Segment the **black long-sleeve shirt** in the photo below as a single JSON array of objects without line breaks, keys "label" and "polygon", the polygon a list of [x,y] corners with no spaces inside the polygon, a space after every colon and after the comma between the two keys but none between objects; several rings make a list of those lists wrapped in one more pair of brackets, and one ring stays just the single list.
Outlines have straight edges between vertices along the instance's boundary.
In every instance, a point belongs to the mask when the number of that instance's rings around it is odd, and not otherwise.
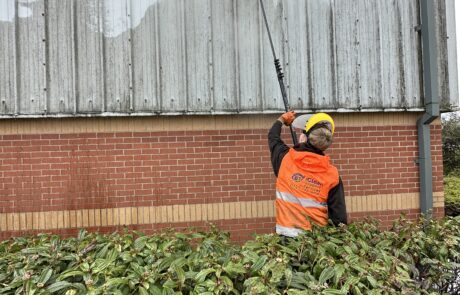
[{"label": "black long-sleeve shirt", "polygon": [[[336,226],[341,223],[347,224],[347,218],[344,189],[341,178],[339,176],[339,183],[329,191],[327,202],[328,208],[328,216]],[[283,159],[290,149],[282,140],[280,135],[283,124],[279,121],[276,121],[270,130],[268,136],[268,142],[270,150],[273,169],[276,176],[277,176]],[[312,146],[309,142],[297,144],[294,148],[296,151],[305,152],[309,152],[321,155],[325,155],[322,151]]]}]

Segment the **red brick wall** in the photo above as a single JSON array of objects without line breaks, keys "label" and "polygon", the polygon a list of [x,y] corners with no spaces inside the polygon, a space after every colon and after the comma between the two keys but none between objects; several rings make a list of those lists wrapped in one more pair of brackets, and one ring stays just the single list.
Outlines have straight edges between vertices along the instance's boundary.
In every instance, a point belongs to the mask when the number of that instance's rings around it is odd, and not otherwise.
[{"label": "red brick wall", "polygon": [[[328,152],[341,173],[348,195],[354,196],[419,192],[419,168],[416,162],[418,155],[417,126],[365,126],[363,127],[349,127],[337,128],[333,145]],[[433,170],[433,190],[438,192],[443,190],[442,150],[441,125],[431,125],[431,131]]]},{"label": "red brick wall", "polygon": [[253,201],[273,198],[273,178],[271,170],[265,130],[228,130],[222,131],[111,133],[20,135],[8,135],[0,136],[0,176],[3,180],[0,190],[1,196],[0,212],[20,212],[91,208],[184,204],[241,201]]},{"label": "red brick wall", "polygon": [[[361,220],[365,218],[371,217],[378,220],[382,229],[389,229],[393,225],[394,221],[398,220],[401,216],[410,220],[414,220],[421,217],[420,209],[412,209],[408,210],[393,210],[379,211],[365,212],[353,213],[349,214],[349,223],[357,220]],[[433,208],[433,216],[436,218],[440,218],[444,216],[444,208]]]},{"label": "red brick wall", "polygon": [[[270,125],[263,129],[246,130],[193,131],[88,133],[68,134],[0,135],[0,213],[148,206],[270,200],[274,199],[274,178],[271,167],[266,136]],[[385,126],[337,127],[334,144],[328,152],[342,175],[347,196],[358,196],[406,193],[419,193],[418,166],[415,162],[418,154],[416,125],[410,126]],[[432,125],[433,184],[434,191],[442,192],[442,169],[441,126]],[[250,229],[242,229],[240,221],[222,223],[223,227],[231,230],[237,238],[248,237],[247,231],[266,232],[268,223],[273,225],[273,219],[253,223]],[[374,215],[388,223],[401,213],[395,210],[386,212],[356,213],[349,215],[353,219],[360,218],[365,215]],[[289,134],[283,133],[284,138],[290,143]]]}]

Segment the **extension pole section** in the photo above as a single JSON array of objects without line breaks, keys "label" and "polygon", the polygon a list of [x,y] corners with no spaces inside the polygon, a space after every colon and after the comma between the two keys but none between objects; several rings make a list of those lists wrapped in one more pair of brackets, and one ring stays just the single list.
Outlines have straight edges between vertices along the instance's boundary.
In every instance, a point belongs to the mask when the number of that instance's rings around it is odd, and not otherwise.
[{"label": "extension pole section", "polygon": [[[289,103],[287,99],[286,89],[283,81],[284,75],[282,72],[282,68],[279,60],[276,56],[276,55],[271,35],[265,11],[264,5],[262,0],[260,0],[261,9],[262,9],[263,16],[267,31],[274,60],[275,67],[279,84],[286,112],[288,112],[290,109]],[[293,129],[292,126],[289,126],[294,146],[298,143],[296,134]]]}]

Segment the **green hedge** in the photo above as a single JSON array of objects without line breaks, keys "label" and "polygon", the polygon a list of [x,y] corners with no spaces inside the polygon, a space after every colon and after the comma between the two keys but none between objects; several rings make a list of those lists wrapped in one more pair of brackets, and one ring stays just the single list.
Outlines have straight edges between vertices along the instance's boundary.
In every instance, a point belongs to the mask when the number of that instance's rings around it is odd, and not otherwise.
[{"label": "green hedge", "polygon": [[451,216],[456,216],[460,215],[460,176],[452,174],[445,177],[444,180],[445,203],[445,211],[446,215]]},{"label": "green hedge", "polygon": [[442,220],[409,222],[403,219],[396,223],[392,230],[382,232],[375,221],[358,222],[348,226],[317,228],[296,239],[283,239],[274,234],[258,236],[241,246],[231,243],[227,234],[214,230],[204,233],[165,233],[147,236],[137,232],[127,232],[120,234],[102,235],[81,231],[78,237],[62,239],[54,235],[43,235],[11,239],[0,244],[0,294],[222,294],[431,294],[454,293],[460,291],[455,281],[460,271],[459,261],[460,239],[460,219],[446,218]]}]

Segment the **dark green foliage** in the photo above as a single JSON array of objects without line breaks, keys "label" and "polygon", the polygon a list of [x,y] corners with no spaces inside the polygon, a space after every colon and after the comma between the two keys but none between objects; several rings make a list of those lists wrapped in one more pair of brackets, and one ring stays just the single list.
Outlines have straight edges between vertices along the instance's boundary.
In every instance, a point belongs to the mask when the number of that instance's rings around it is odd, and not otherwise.
[{"label": "dark green foliage", "polygon": [[445,214],[449,216],[456,216],[460,215],[460,176],[456,176],[454,174],[444,177],[444,182],[445,204]]},{"label": "dark green foliage", "polygon": [[445,214],[449,216],[456,216],[460,215],[460,115],[457,113],[451,113],[442,118],[442,139],[444,174],[445,207]]},{"label": "dark green foliage", "polygon": [[442,122],[442,141],[443,157],[444,175],[449,175],[453,173],[460,176],[460,115],[457,113],[452,113],[443,117]]},{"label": "dark green foliage", "polygon": [[450,294],[458,294],[459,288],[454,282],[459,275],[460,219],[447,218],[442,220],[409,222],[403,219],[396,223],[391,231],[381,232],[375,221],[359,222],[347,226],[317,228],[295,239],[285,239],[273,234],[259,236],[241,246],[231,243],[227,234],[214,230],[204,233],[165,233],[149,236],[136,232],[120,234],[102,235],[82,231],[77,238],[61,239],[57,236],[45,235],[11,239],[0,244],[0,294],[236,294]]}]

